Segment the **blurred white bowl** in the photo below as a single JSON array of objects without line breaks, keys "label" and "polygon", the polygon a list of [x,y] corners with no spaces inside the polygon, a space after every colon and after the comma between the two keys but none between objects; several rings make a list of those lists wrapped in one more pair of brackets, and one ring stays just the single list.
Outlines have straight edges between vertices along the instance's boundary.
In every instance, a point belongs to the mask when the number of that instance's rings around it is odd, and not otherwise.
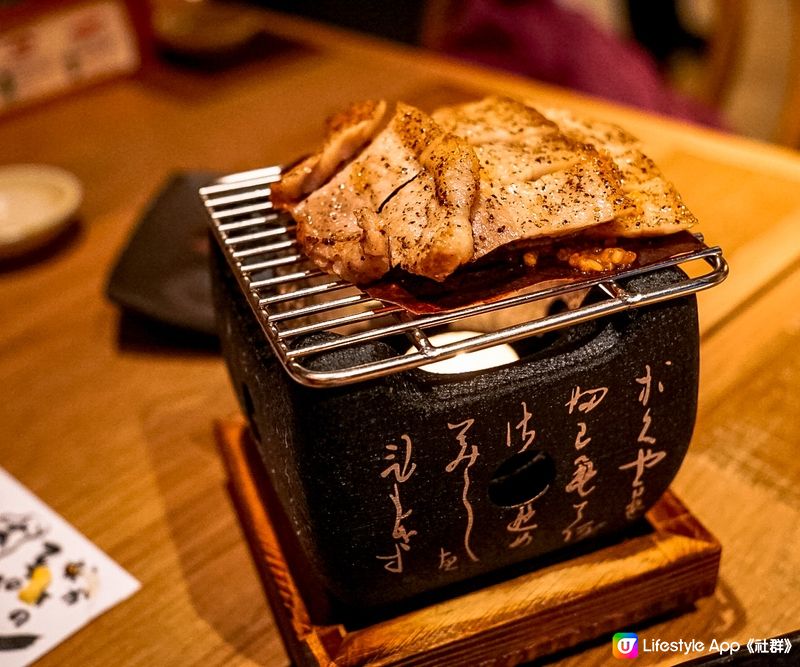
[{"label": "blurred white bowl", "polygon": [[82,201],[83,189],[78,178],[66,170],[49,165],[17,164],[0,166],[0,259],[19,256],[45,244],[61,232],[73,219]]}]

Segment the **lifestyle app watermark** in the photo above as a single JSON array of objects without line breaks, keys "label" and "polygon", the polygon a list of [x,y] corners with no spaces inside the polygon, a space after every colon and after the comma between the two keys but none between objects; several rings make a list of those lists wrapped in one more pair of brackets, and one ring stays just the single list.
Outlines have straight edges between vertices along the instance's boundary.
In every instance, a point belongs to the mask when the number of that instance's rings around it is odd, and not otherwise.
[{"label": "lifestyle app watermark", "polygon": [[744,647],[751,654],[788,654],[792,648],[792,642],[786,637],[763,639],[750,638],[745,644],[735,641],[721,641],[714,638],[708,642],[692,639],[663,640],[656,638],[646,638],[640,639],[636,633],[624,632],[618,632],[612,636],[612,655],[618,659],[634,659],[643,654],[653,653],[664,654],[673,654],[685,656],[696,653],[715,653],[721,655],[730,655],[737,652]]}]

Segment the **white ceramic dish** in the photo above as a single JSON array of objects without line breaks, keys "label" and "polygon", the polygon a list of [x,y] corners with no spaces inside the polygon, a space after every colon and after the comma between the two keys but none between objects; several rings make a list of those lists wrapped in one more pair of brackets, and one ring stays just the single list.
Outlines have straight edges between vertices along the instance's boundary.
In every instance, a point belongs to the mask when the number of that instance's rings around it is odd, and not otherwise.
[{"label": "white ceramic dish", "polygon": [[50,165],[15,164],[0,166],[0,259],[19,256],[47,243],[66,227],[74,217],[82,201],[83,189],[79,180],[68,171]]}]

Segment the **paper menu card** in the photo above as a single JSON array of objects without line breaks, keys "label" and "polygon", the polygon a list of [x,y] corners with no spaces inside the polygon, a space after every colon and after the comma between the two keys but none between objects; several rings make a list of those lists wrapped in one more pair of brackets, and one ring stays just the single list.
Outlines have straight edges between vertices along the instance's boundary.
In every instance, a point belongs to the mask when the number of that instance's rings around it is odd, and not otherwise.
[{"label": "paper menu card", "polygon": [[140,588],[140,583],[4,470],[0,467],[0,666],[17,667],[30,664],[95,618],[131,595]]}]

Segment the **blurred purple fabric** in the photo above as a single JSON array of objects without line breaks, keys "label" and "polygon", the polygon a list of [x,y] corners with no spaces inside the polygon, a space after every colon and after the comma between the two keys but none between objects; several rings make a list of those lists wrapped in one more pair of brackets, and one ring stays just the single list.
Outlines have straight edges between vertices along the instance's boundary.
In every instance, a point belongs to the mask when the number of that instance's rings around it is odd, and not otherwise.
[{"label": "blurred purple fabric", "polygon": [[713,110],[672,90],[662,78],[654,62],[646,52],[637,45],[605,32],[581,14],[562,7],[552,0],[505,1],[501,0],[468,0],[463,3],[457,20],[447,33],[442,47],[445,52],[460,58],[521,74],[536,79],[630,105],[714,127],[723,127],[720,116]]}]

